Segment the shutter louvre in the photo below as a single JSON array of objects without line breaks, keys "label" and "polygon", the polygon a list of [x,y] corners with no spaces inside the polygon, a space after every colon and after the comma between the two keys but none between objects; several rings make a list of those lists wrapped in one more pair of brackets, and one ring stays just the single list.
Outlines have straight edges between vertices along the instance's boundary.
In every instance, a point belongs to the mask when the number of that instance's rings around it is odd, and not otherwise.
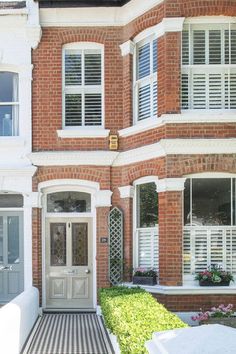
[{"label": "shutter louvre", "polygon": [[138,48],[138,67],[137,78],[140,79],[150,75],[150,43],[148,43]]},{"label": "shutter louvre", "polygon": [[158,235],[158,229],[147,229],[143,228],[145,229],[140,229],[137,231],[138,243],[138,267],[159,269],[159,256]]},{"label": "shutter louvre", "polygon": [[189,65],[189,31],[183,31],[182,34],[182,64],[185,65]]},{"label": "shutter louvre", "polygon": [[158,54],[157,39],[154,40],[152,46],[153,44],[153,73],[157,72],[158,58]]},{"label": "shutter louvre", "polygon": [[85,85],[101,85],[101,55],[99,54],[85,54]]},{"label": "shutter louvre", "polygon": [[194,30],[193,33],[193,64],[197,65],[202,64],[206,64],[206,59],[205,61],[206,53],[206,31],[204,30]]},{"label": "shutter louvre", "polygon": [[68,86],[74,86],[81,85],[82,83],[82,77],[81,58],[81,54],[77,54],[67,53],[65,55],[65,85]]},{"label": "shutter louvre", "polygon": [[189,109],[189,78],[188,74],[182,74],[181,87],[181,95],[182,109]]},{"label": "shutter louvre", "polygon": [[85,126],[97,126],[101,125],[102,115],[102,101],[101,94],[85,94]]},{"label": "shutter louvre", "polygon": [[221,49],[221,30],[210,30],[209,33],[209,64],[223,64],[222,60]]},{"label": "shutter louvre", "polygon": [[221,109],[222,107],[222,75],[220,74],[209,74],[209,109]]},{"label": "shutter louvre", "polygon": [[193,74],[193,83],[192,81],[193,89],[193,108],[196,109],[206,109],[206,74]]},{"label": "shutter louvre", "polygon": [[139,103],[138,108],[138,116],[139,120],[142,120],[150,117],[151,109],[150,105],[151,103],[151,96],[150,84],[148,84],[139,88],[138,99]]},{"label": "shutter louvre", "polygon": [[66,94],[65,97],[65,125],[68,126],[81,126],[82,124],[82,96],[79,94]]}]

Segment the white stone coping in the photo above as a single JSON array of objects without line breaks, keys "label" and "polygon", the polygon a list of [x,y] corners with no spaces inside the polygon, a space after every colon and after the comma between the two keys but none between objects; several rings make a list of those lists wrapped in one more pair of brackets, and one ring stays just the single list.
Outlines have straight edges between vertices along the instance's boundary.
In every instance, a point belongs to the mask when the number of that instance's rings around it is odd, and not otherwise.
[{"label": "white stone coping", "polygon": [[152,286],[140,285],[135,285],[130,282],[125,283],[121,284],[130,288],[139,286],[140,287],[153,294],[172,295],[202,295],[221,294],[225,294],[229,295],[232,294],[236,295],[236,285],[226,286],[203,287],[202,287],[195,285],[172,286],[168,286],[156,285]]},{"label": "white stone coping", "polygon": [[72,130],[74,129],[69,129],[57,130],[57,133],[58,137],[63,138],[105,138],[109,136],[110,130],[108,129],[93,128],[85,129],[81,128],[83,129],[78,129]]}]

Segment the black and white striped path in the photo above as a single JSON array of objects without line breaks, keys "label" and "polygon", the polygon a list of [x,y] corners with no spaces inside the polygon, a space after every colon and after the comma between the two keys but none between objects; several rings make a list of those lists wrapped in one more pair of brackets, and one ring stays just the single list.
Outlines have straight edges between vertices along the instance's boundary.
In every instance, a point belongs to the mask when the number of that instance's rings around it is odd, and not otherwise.
[{"label": "black and white striped path", "polygon": [[95,314],[72,314],[64,313],[58,314],[44,314],[41,318],[36,328],[21,354],[114,354],[114,352],[101,318]]}]

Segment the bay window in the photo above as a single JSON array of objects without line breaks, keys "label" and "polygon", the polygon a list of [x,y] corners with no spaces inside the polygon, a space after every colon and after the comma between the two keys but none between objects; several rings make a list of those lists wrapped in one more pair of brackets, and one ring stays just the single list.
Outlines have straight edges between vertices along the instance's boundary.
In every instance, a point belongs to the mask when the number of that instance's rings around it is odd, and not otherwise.
[{"label": "bay window", "polygon": [[11,72],[0,72],[0,136],[15,136],[19,135],[19,127],[18,118],[19,113],[18,90],[18,74]]},{"label": "bay window", "polygon": [[136,185],[135,204],[136,221],[135,230],[135,267],[149,268],[153,268],[158,269],[158,201],[158,195],[156,191],[156,185],[153,181],[149,183]]},{"label": "bay window", "polygon": [[64,77],[63,81],[64,85],[64,128],[71,129],[78,127],[98,127],[103,125],[103,87],[102,52],[101,45],[90,43],[77,43],[79,44],[66,45],[63,52],[64,72]]},{"label": "bay window", "polygon": [[134,91],[135,95],[134,106],[134,110],[135,118],[137,122],[149,118],[153,118],[157,116],[157,64],[157,39],[153,37],[150,38],[137,43],[136,47],[135,64],[136,68],[135,73]]},{"label": "bay window", "polygon": [[236,109],[236,24],[198,25],[190,24],[185,26],[182,35],[182,110],[191,109],[197,110],[214,109]]},{"label": "bay window", "polygon": [[195,178],[186,180],[184,196],[184,240],[183,244],[184,264],[184,275],[190,275],[203,270],[212,265],[216,265],[236,274],[236,211],[235,207],[236,199],[236,178]]}]

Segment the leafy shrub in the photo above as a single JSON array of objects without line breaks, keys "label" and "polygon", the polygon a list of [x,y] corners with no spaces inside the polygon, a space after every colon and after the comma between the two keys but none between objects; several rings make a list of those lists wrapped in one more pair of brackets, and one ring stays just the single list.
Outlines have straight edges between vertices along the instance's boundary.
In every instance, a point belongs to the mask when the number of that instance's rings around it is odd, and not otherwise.
[{"label": "leafy shrub", "polygon": [[118,337],[118,341],[121,349],[121,354],[142,354],[147,352],[144,346],[145,342],[151,339],[153,332],[168,330],[176,328],[187,327],[177,316],[171,313],[162,305],[157,302],[152,296],[144,290],[140,288],[114,287],[109,289],[101,289],[99,294],[102,311],[107,328]]}]

